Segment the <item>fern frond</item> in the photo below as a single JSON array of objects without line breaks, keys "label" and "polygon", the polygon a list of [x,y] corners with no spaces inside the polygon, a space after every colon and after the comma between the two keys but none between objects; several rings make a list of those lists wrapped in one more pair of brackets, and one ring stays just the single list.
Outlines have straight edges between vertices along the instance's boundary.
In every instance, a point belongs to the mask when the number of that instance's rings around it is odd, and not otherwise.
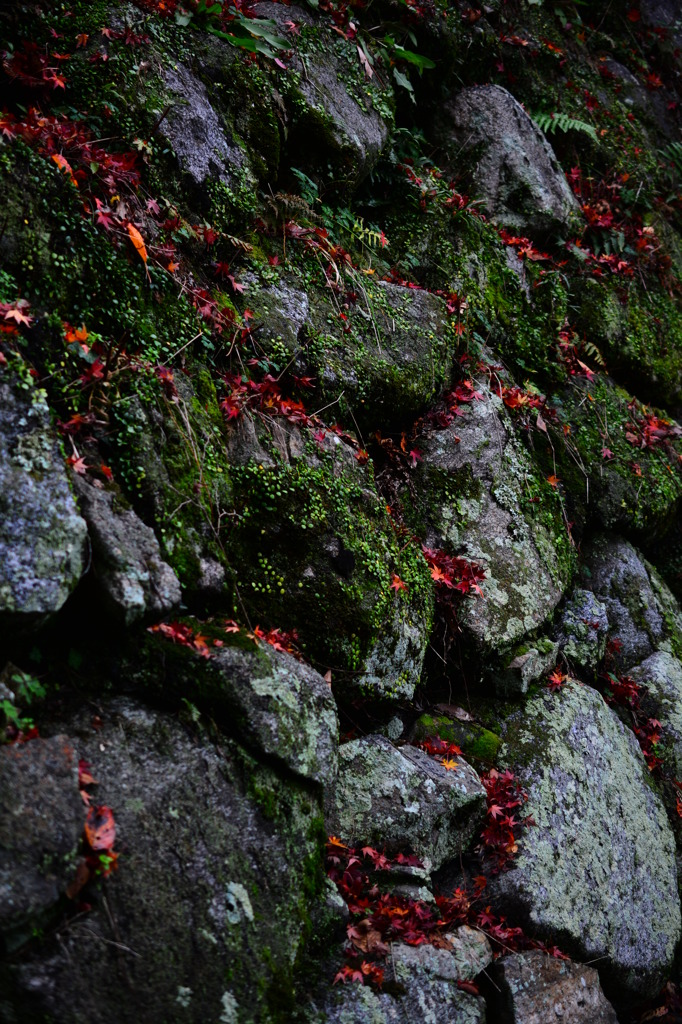
[{"label": "fern frond", "polygon": [[599,142],[595,127],[583,121],[575,119],[564,113],[556,112],[551,113],[543,112],[538,112],[530,115],[533,120],[543,133],[548,134],[555,132],[559,130],[563,132],[576,131],[589,135],[595,142]]}]

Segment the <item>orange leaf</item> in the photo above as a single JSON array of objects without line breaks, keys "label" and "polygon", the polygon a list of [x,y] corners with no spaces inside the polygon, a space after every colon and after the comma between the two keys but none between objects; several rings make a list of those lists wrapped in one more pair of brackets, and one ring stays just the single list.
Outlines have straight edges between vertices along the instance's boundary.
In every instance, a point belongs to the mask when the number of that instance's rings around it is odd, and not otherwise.
[{"label": "orange leaf", "polygon": [[60,154],[52,154],[52,158],[61,171],[69,175],[72,184],[78,189],[78,183],[73,174],[72,168],[68,161]]},{"label": "orange leaf", "polygon": [[145,264],[147,263],[147,250],[143,238],[138,229],[129,223],[127,226],[127,230],[132,243],[138,254]]},{"label": "orange leaf", "polygon": [[84,828],[87,840],[93,851],[99,851],[110,850],[115,842],[116,826],[112,810],[108,806],[90,807]]}]

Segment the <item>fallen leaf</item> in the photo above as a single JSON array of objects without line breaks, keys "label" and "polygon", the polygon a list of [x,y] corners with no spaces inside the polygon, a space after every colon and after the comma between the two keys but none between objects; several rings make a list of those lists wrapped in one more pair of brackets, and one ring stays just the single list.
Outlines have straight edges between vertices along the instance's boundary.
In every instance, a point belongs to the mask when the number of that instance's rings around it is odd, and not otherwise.
[{"label": "fallen leaf", "polygon": [[93,851],[99,851],[110,850],[114,845],[116,834],[116,826],[112,810],[106,806],[91,807],[84,826],[87,840]]},{"label": "fallen leaf", "polygon": [[127,226],[127,230],[132,243],[138,254],[145,264],[147,263],[147,253],[144,241],[138,229],[133,225],[129,223]]}]

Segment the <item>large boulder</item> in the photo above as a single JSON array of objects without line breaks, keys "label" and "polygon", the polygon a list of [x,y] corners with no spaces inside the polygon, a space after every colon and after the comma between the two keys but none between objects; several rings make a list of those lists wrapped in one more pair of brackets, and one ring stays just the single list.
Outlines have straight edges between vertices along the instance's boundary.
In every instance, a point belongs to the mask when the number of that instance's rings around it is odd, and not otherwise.
[{"label": "large boulder", "polygon": [[559,944],[566,951],[586,961],[596,960],[607,991],[622,1000],[655,994],[672,963],[681,928],[674,841],[662,802],[652,786],[645,763],[633,734],[625,728],[596,691],[571,681],[556,695],[545,692],[529,701],[523,709],[510,717],[505,725],[501,762],[514,766],[529,798],[524,809],[536,822],[524,832],[518,857],[509,871],[499,877],[494,887],[495,898],[538,936]]},{"label": "large boulder", "polygon": [[292,974],[310,916],[323,888],[320,803],[310,790],[291,779],[285,781],[226,740],[217,745],[190,732],[169,715],[153,712],[135,702],[119,699],[98,703],[102,726],[94,732],[89,709],[68,717],[67,723],[79,755],[87,759],[98,782],[95,799],[112,807],[116,822],[116,849],[121,853],[117,871],[107,880],[87,891],[90,912],[80,914],[6,966],[1,986],[0,1017],[21,1023],[47,1018],[57,1024],[103,1024],[113,1016],[118,1024],[133,1024],[140,1019],[140,1007],[148,1024],[182,1024],[187,1021],[226,1021],[252,1024],[267,1018],[275,1004],[282,1015],[293,1014]]},{"label": "large boulder", "polygon": [[585,560],[582,570],[582,582],[605,607],[611,639],[618,641],[613,650],[614,665],[621,671],[627,670],[656,651],[678,654],[682,652],[682,613],[674,596],[656,571],[628,541],[608,535],[597,535],[584,551]]},{"label": "large boulder", "polygon": [[180,605],[182,597],[181,586],[173,570],[162,558],[158,541],[152,529],[142,522],[138,515],[122,501],[120,494],[97,485],[92,481],[74,473],[72,480],[79,499],[80,509],[86,521],[92,549],[92,577],[108,612],[126,626],[144,617],[163,618]]},{"label": "large boulder", "polygon": [[387,738],[377,735],[351,741],[341,746],[339,754],[339,776],[329,828],[351,845],[370,844],[395,852],[411,851],[435,870],[464,851],[485,818],[485,790],[473,769],[460,758],[454,767],[445,768],[440,762],[417,748],[407,745],[397,750]]},{"label": "large boulder", "polygon": [[580,210],[550,144],[519,103],[506,89],[496,84],[466,87],[445,105],[440,124],[441,141],[452,170],[470,169],[473,191],[484,200],[486,210],[499,224],[512,230],[535,236],[566,228],[580,218]]},{"label": "large boulder", "polygon": [[46,924],[73,879],[76,856],[85,818],[85,813],[78,786],[78,761],[69,737],[58,735],[48,739],[35,738],[29,742],[0,746],[0,935],[4,949],[10,951],[27,941],[35,928]]},{"label": "large boulder", "polygon": [[23,388],[11,380],[6,370],[0,382],[0,634],[38,625],[60,609],[78,582],[84,568],[86,524],[79,514],[69,486],[65,462],[50,421],[50,414],[42,391],[31,388]]},{"label": "large boulder", "polygon": [[616,1013],[602,992],[597,971],[593,968],[554,958],[537,950],[504,956],[497,960],[489,973],[494,986],[490,991],[496,1014],[495,1019],[498,1024],[544,1024],[553,1019],[569,1021],[573,1024],[617,1024]]},{"label": "large boulder", "polygon": [[483,381],[475,381],[481,398],[468,404],[447,429],[429,429],[417,442],[422,458],[403,497],[409,520],[429,546],[468,558],[485,569],[482,598],[466,598],[458,612],[458,622],[484,656],[507,654],[526,634],[537,629],[549,618],[570,580],[574,555],[563,519],[559,497],[537,472],[527,452],[516,437],[503,403]]}]

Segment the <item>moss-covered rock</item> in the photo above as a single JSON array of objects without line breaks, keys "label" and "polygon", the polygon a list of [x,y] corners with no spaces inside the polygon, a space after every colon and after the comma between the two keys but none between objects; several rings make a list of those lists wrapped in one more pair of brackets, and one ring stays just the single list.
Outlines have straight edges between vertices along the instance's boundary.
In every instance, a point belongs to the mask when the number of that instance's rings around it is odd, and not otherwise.
[{"label": "moss-covered rock", "polygon": [[[576,325],[588,341],[597,346],[615,377],[626,384],[641,399],[663,405],[674,411],[679,410],[682,391],[682,312],[677,301],[659,285],[645,288],[635,282],[619,287],[608,281],[586,280],[580,290],[580,313]],[[672,247],[675,237],[668,242]]]},{"label": "moss-covered rock", "polygon": [[498,750],[501,742],[499,736],[475,722],[455,720],[444,715],[424,713],[415,722],[410,735],[410,742],[417,744],[428,738],[437,737],[449,743],[453,743],[460,747],[468,759],[489,766],[496,762]]},{"label": "moss-covered rock", "polygon": [[594,520],[607,529],[619,529],[648,538],[664,535],[673,523],[682,493],[682,479],[677,468],[678,444],[674,423],[667,421],[672,431],[665,443],[643,441],[647,431],[648,416],[658,415],[652,410],[639,406],[632,396],[600,372],[590,380],[574,380],[569,388],[552,396],[551,401],[558,411],[561,425],[557,430],[551,446],[537,445],[538,454],[548,473],[557,471],[567,498],[571,518],[581,527]]},{"label": "moss-covered rock", "polygon": [[[345,302],[342,315],[328,287],[324,289],[291,274],[265,285],[247,276],[248,304],[254,315],[255,335],[260,352],[282,367],[293,362],[297,372],[314,376],[320,405],[336,404],[345,423],[368,431],[409,423],[422,413],[437,392],[449,380],[457,344],[454,319],[447,314],[445,300],[426,291],[358,277],[353,300]],[[354,288],[353,279],[349,280],[349,292]]]},{"label": "moss-covered rock", "polygon": [[529,797],[525,808],[536,824],[526,829],[515,865],[495,883],[496,897],[524,920],[534,933],[587,960],[599,958],[599,971],[606,987],[619,1001],[656,992],[671,965],[680,932],[680,913],[673,837],[661,799],[651,784],[645,763],[633,735],[622,725],[597,692],[571,681],[557,695],[545,693],[532,699],[506,722],[502,762],[515,767]]},{"label": "moss-covered rock", "polygon": [[[432,583],[427,565],[416,542],[400,543],[384,505],[377,494],[370,465],[360,465],[352,448],[331,432],[315,439],[312,428],[302,428],[280,421],[272,426],[246,418],[233,429],[229,444],[235,515],[225,533],[225,545],[235,577],[239,602],[255,620],[267,619],[283,628],[298,628],[306,650],[322,664],[331,667],[338,686],[380,697],[412,696],[420,675],[433,614]],[[407,586],[398,592],[390,586],[396,574]]]}]

